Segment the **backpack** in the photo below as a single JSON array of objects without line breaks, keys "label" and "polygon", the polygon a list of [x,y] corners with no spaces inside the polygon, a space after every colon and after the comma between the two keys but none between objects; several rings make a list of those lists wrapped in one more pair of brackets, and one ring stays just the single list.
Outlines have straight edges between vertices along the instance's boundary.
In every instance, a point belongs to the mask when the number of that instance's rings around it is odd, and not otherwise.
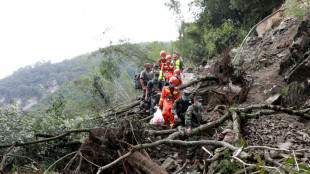
[{"label": "backpack", "polygon": [[134,79],[135,89],[142,89],[142,87],[140,81],[140,73],[136,73]]}]

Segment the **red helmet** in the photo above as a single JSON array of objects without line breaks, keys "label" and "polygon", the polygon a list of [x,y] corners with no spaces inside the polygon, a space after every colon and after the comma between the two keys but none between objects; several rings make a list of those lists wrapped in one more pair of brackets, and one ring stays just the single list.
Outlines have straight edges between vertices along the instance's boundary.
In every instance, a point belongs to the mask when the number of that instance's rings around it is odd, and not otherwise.
[{"label": "red helmet", "polygon": [[167,55],[166,58],[166,60],[172,60],[172,59],[171,55]]},{"label": "red helmet", "polygon": [[166,56],[166,52],[165,51],[161,51],[160,54],[161,57],[165,57]]},{"label": "red helmet", "polygon": [[169,83],[175,85],[176,87],[179,83],[178,79],[175,77],[171,77],[169,81]]},{"label": "red helmet", "polygon": [[174,74],[176,74],[180,75],[181,72],[180,69],[175,69]]}]

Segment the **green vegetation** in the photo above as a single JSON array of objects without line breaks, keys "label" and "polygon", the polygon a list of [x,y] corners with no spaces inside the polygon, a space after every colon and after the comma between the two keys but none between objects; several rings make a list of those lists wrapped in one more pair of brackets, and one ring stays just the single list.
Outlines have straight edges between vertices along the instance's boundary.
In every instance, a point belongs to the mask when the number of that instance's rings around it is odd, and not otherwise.
[{"label": "green vegetation", "polygon": [[230,1],[224,0],[220,0],[216,1],[212,0],[196,0],[192,1],[191,5],[195,9],[200,9],[200,13],[195,13],[196,21],[190,23],[184,22],[179,5],[179,2],[175,0],[171,0],[167,5],[178,17],[180,25],[179,33],[180,31],[179,39],[175,44],[181,55],[197,63],[200,63],[209,59],[217,56],[230,46],[235,46],[241,41],[252,26],[272,12],[272,10],[275,6],[280,5],[284,1],[272,0],[261,0],[263,1],[252,0],[245,2],[241,0],[234,0]]},{"label": "green vegetation", "polygon": [[298,17],[300,19],[302,19],[306,14],[308,10],[309,12],[310,8],[310,0],[302,1],[304,3],[300,4],[297,0],[287,0],[285,7],[286,8],[285,10],[285,14],[288,15],[292,15]]}]

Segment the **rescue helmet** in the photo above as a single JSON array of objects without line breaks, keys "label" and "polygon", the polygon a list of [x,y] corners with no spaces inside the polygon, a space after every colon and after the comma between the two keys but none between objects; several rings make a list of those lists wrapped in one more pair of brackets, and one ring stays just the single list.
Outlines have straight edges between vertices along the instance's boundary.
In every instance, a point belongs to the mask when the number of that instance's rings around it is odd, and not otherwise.
[{"label": "rescue helmet", "polygon": [[174,72],[174,74],[180,75],[181,73],[180,69],[175,69]]},{"label": "rescue helmet", "polygon": [[166,52],[165,51],[161,51],[160,54],[161,57],[165,57],[166,56]]},{"label": "rescue helmet", "polygon": [[166,58],[166,60],[172,60],[172,59],[171,55],[167,55]]},{"label": "rescue helmet", "polygon": [[175,86],[177,86],[179,83],[178,79],[175,77],[171,77],[169,81],[169,83]]}]

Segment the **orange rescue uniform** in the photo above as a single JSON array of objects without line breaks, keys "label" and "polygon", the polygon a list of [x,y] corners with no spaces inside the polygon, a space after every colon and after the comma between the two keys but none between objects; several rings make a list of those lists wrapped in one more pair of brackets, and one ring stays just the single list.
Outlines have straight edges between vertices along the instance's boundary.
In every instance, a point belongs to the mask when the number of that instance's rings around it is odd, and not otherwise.
[{"label": "orange rescue uniform", "polygon": [[[171,109],[174,102],[174,100],[178,99],[180,97],[179,95],[179,91],[178,89],[174,87],[170,89],[170,87],[168,86],[164,86],[162,90],[161,97],[158,105],[161,107],[162,105],[163,107],[162,114],[165,121],[164,125],[165,124],[166,126],[168,123],[168,118],[170,118],[170,125],[171,127],[174,123],[174,117],[172,113],[171,114]],[[171,97],[173,96],[174,98]]]},{"label": "orange rescue uniform", "polygon": [[178,80],[178,85],[177,86],[184,84],[183,83],[181,77],[176,77]]},{"label": "orange rescue uniform", "polygon": [[157,62],[157,64],[158,62],[160,69],[165,62],[166,64],[166,59],[163,57],[161,58],[159,58]]},{"label": "orange rescue uniform", "polygon": [[171,80],[170,79],[173,75],[175,69],[173,64],[171,62],[169,65],[166,63],[164,63],[161,68],[161,70],[164,74],[165,76],[165,80],[167,81]]}]

